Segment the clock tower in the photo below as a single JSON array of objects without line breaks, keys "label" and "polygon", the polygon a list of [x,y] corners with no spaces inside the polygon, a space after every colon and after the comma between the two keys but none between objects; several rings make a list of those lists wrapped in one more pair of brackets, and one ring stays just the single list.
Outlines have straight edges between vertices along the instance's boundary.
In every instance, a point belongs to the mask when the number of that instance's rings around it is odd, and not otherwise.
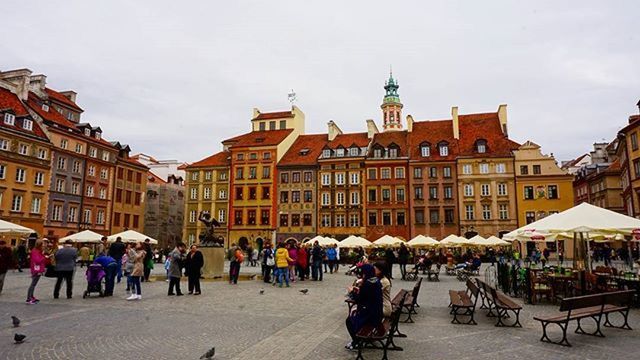
[{"label": "clock tower", "polygon": [[398,82],[393,77],[390,71],[390,77],[385,83],[384,89],[386,91],[381,108],[383,112],[383,127],[384,131],[393,131],[402,130],[401,112],[403,105],[400,101],[399,96],[397,91],[399,87]]}]

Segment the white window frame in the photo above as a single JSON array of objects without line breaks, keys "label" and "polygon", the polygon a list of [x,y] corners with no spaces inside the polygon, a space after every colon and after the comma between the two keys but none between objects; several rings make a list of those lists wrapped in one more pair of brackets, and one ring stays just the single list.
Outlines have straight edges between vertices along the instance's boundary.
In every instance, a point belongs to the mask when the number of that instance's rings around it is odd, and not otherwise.
[{"label": "white window frame", "polygon": [[26,169],[22,168],[16,168],[16,174],[15,181],[18,183],[25,183],[26,181]]},{"label": "white window frame", "polygon": [[321,195],[321,205],[325,206],[329,206],[330,204],[330,194],[327,192],[323,192]]},{"label": "white window frame", "polygon": [[359,178],[359,172],[350,172],[350,184],[352,185],[356,185],[360,183]]},{"label": "white window frame", "polygon": [[353,191],[351,192],[350,193],[350,204],[353,205],[359,205],[360,203],[359,194],[361,194],[357,191]]},{"label": "white window frame", "polygon": [[211,199],[211,188],[209,187],[205,187],[203,193],[203,198],[207,200]]},{"label": "white window frame", "polygon": [[480,163],[479,166],[479,170],[480,174],[488,174],[489,172],[489,164],[487,163]]},{"label": "white window frame", "polygon": [[331,174],[329,173],[322,173],[321,176],[321,184],[326,186],[331,185]]},{"label": "white window frame", "polygon": [[196,187],[192,187],[190,190],[190,200],[197,200],[198,196],[198,189]]},{"label": "white window frame", "polygon": [[34,130],[33,129],[33,121],[29,119],[23,119],[23,129],[30,131]]},{"label": "white window frame", "polygon": [[52,210],[52,215],[51,219],[54,221],[61,221],[63,209],[61,205],[53,205]]},{"label": "white window frame", "polygon": [[430,155],[430,147],[425,145],[421,146],[421,156],[424,157],[429,157]]},{"label": "white window frame", "polygon": [[5,113],[4,116],[4,123],[8,125],[15,125],[15,115],[10,113]]},{"label": "white window frame", "polygon": [[38,156],[36,156],[40,159],[46,159],[47,157],[47,151],[48,150],[40,148],[42,149],[38,149]]},{"label": "white window frame", "polygon": [[482,207],[482,219],[485,220],[491,220],[492,216],[491,211],[491,205],[483,204]]},{"label": "white window frame", "polygon": [[496,173],[503,174],[501,173],[506,173],[506,164],[504,163],[497,163],[496,166]]},{"label": "white window frame", "polygon": [[395,179],[404,179],[405,177],[405,171],[404,167],[396,167],[395,170]]},{"label": "white window frame", "polygon": [[36,172],[35,174],[34,181],[34,185],[39,186],[43,186],[44,184],[44,173],[42,172]]},{"label": "white window frame", "polygon": [[99,193],[99,198],[102,199],[106,199],[106,188],[100,188]]},{"label": "white window frame", "polygon": [[468,220],[474,220],[475,218],[475,210],[474,205],[468,204],[469,205],[465,205],[465,219]]},{"label": "white window frame", "polygon": [[338,185],[345,185],[345,173],[343,172],[338,172],[336,173],[335,174],[335,184]]},{"label": "white window frame", "polygon": [[443,157],[448,156],[449,152],[448,151],[448,145],[441,144],[440,146],[439,144],[439,155]]},{"label": "white window frame", "polygon": [[65,190],[65,180],[63,179],[57,179],[56,182],[56,186],[55,188],[57,192],[64,192]]},{"label": "white window frame", "polygon": [[481,192],[481,196],[490,196],[491,194],[490,188],[490,184],[481,184],[480,188]]},{"label": "white window frame", "polygon": [[25,144],[20,143],[18,147],[18,153],[21,155],[28,155],[29,153],[29,146]]},{"label": "white window frame", "polygon": [[345,205],[345,193],[341,191],[340,192],[336,192],[336,205],[342,206]]},{"label": "white window frame", "polygon": [[507,184],[505,183],[498,183],[497,186],[497,194],[500,196],[506,196],[508,195]]},{"label": "white window frame", "polygon": [[23,196],[21,195],[15,194],[12,199],[11,207],[11,211],[18,212],[20,212],[22,209]]},{"label": "white window frame", "polygon": [[463,187],[463,193],[465,197],[473,197],[474,195],[474,189],[473,184],[464,184]]},{"label": "white window frame", "polygon": [[219,209],[218,212],[218,220],[220,223],[224,223],[226,220],[226,210],[224,209]]},{"label": "white window frame", "polygon": [[469,175],[473,174],[472,164],[463,164],[462,167],[462,173],[465,175]]},{"label": "white window frame", "polygon": [[0,150],[9,150],[10,145],[10,141],[5,139],[0,139]]}]

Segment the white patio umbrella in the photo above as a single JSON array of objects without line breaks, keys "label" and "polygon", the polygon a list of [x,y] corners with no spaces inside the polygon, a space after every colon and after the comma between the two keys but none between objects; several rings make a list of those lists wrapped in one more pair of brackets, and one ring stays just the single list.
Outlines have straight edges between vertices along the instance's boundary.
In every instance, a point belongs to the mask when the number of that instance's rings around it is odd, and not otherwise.
[{"label": "white patio umbrella", "polygon": [[4,220],[0,220],[0,233],[1,233],[24,234],[26,235],[37,232],[32,229]]},{"label": "white patio umbrella", "polygon": [[488,246],[488,241],[487,243],[486,239],[479,235],[476,235],[469,239],[468,238],[468,243],[469,245],[482,246]]},{"label": "white patio umbrella", "polygon": [[132,243],[143,242],[147,239],[149,239],[151,244],[158,244],[157,240],[136,231],[132,230],[127,230],[120,233],[114,234],[108,237],[108,242],[115,242],[119,236],[122,240],[122,241],[126,243],[128,242]]},{"label": "white patio umbrella", "polygon": [[442,240],[439,243],[444,246],[449,247],[457,247],[463,245],[463,244],[468,242],[467,240],[453,234],[450,234],[450,235],[446,237]]},{"label": "white patio umbrella", "polygon": [[383,247],[386,246],[399,246],[401,242],[402,244],[404,241],[398,238],[390,236],[391,235],[385,235],[373,242],[374,245]]},{"label": "white patio umbrella", "polygon": [[507,241],[501,239],[493,235],[486,239],[489,244],[492,244],[488,246],[506,246],[511,245],[511,243]]},{"label": "white patio umbrella", "polygon": [[438,246],[440,243],[436,240],[430,237],[420,234],[415,237],[408,242],[406,244],[412,247],[429,247]]},{"label": "white patio umbrella", "polygon": [[366,248],[371,246],[373,244],[369,241],[359,236],[351,235],[350,236],[341,241],[340,241],[338,246],[342,248],[356,248],[361,247]]},{"label": "white patio umbrella", "polygon": [[70,240],[76,243],[98,243],[101,241],[102,235],[97,233],[90,230],[85,230],[62,238],[58,241],[63,242]]}]

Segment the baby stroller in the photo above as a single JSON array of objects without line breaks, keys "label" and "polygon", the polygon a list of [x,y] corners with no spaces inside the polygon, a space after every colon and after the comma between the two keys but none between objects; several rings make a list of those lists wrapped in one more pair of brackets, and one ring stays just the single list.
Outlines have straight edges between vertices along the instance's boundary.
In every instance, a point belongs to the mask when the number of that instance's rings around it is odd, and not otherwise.
[{"label": "baby stroller", "polygon": [[105,274],[103,267],[99,264],[92,264],[88,266],[86,271],[87,287],[83,294],[84,299],[92,293],[98,293],[100,297],[104,297],[103,281]]}]

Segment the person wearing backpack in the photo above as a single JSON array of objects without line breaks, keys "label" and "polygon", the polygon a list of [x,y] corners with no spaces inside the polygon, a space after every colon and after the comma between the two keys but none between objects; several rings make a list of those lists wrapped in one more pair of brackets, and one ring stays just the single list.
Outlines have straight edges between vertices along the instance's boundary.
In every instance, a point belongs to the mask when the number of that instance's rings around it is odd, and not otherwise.
[{"label": "person wearing backpack", "polygon": [[262,272],[263,280],[266,284],[271,282],[271,275],[273,268],[275,265],[274,253],[271,247],[271,243],[266,243],[263,251],[262,268]]},{"label": "person wearing backpack", "polygon": [[238,279],[241,265],[244,260],[244,253],[240,247],[235,247],[235,249],[233,252],[232,258],[230,266],[230,277],[229,284],[237,284]]}]

